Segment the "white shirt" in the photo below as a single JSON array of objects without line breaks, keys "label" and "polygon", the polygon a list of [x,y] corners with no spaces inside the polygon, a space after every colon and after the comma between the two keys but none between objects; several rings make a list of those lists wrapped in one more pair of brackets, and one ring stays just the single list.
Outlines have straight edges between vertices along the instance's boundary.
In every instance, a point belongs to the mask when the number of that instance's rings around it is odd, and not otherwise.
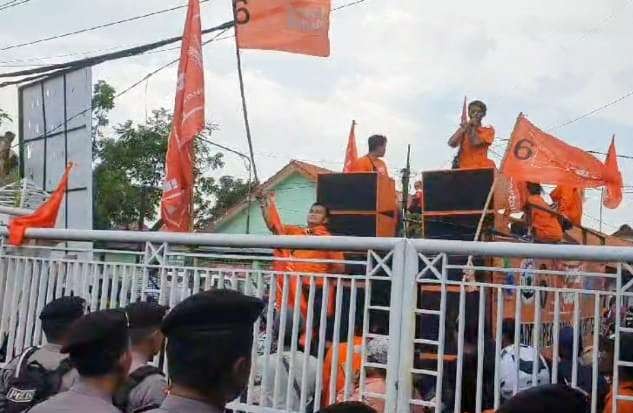
[{"label": "white shirt", "polygon": [[[278,354],[269,354],[268,363],[264,370],[265,356],[259,356],[255,361],[253,366],[255,374],[255,385],[252,394],[252,399],[255,404],[259,404],[264,407],[272,407],[278,409],[286,409],[294,411],[300,411],[300,395],[294,387],[302,388],[303,371],[305,354],[299,350],[294,353],[294,370],[293,379],[296,383],[296,387],[292,382],[290,386],[290,402],[288,407],[286,404],[289,374],[288,369],[283,362],[284,359],[289,367],[292,365],[292,354],[289,350],[282,353],[283,359],[280,360],[278,386],[275,393],[275,373],[277,368]],[[310,402],[314,397],[316,383],[317,367],[317,359],[312,356],[308,356],[306,366],[307,373],[305,387],[305,397],[306,403]],[[264,376],[267,376],[266,383],[266,387],[262,389]],[[273,405],[275,398],[276,393],[277,404]],[[263,392],[263,400],[260,398]]]}]

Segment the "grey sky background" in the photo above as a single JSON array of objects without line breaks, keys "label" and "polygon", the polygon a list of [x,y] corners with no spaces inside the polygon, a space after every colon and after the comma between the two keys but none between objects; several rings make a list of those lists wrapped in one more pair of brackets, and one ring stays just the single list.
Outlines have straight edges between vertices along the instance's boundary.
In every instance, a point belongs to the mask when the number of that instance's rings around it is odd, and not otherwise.
[{"label": "grey sky background", "polygon": [[[365,137],[382,132],[390,138],[386,160],[394,176],[404,165],[407,143],[412,145],[414,171],[448,168],[453,155],[446,141],[458,124],[463,97],[485,100],[490,110],[486,121],[496,128],[498,141],[494,144],[492,158],[498,162],[519,111],[543,129],[560,125],[633,91],[633,0],[535,0],[528,2],[493,0],[470,1],[370,0],[334,13],[331,22],[332,55],[327,59],[270,52],[244,50],[243,65],[257,162],[262,178],[268,177],[294,158],[337,170],[341,169],[351,119],[358,121],[357,134],[360,152],[366,149]],[[184,4],[184,0],[125,1],[121,0],[36,0],[0,12],[0,47]],[[59,40],[0,52],[0,71],[16,70],[20,65],[54,63],[182,34],[185,8],[171,13]],[[204,50],[208,119],[221,125],[213,140],[244,152],[248,151],[242,120],[233,38],[210,43]],[[570,125],[553,131],[568,143],[587,149],[605,152],[614,133],[619,154],[633,155],[633,96]],[[111,116],[114,123],[130,119],[142,122],[151,109],[173,106],[176,74],[176,64],[119,99]],[[102,64],[93,70],[94,81],[104,79],[120,91],[178,55],[178,49]],[[213,0],[202,5],[203,28],[210,27],[230,19],[230,0]],[[626,194],[619,210],[604,210],[604,231],[613,232],[621,223],[631,223],[633,195]],[[597,227],[600,192],[588,190],[584,225]],[[12,88],[0,89],[0,106],[17,119],[17,90]],[[242,161],[227,154],[227,167],[215,173],[247,176]],[[619,159],[626,185],[633,185],[633,160]],[[352,0],[333,0],[333,6],[344,5]],[[7,128],[18,129],[15,122]]]}]

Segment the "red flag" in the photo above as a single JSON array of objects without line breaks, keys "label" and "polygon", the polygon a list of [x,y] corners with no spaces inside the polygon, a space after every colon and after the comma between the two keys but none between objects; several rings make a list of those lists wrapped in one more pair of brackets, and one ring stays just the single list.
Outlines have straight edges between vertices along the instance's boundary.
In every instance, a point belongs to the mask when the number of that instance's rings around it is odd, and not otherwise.
[{"label": "red flag", "polygon": [[351,168],[353,164],[358,158],[355,133],[355,126],[357,122],[353,121],[348,140],[346,151],[344,166],[343,172],[346,173],[351,172]]},{"label": "red flag", "polygon": [[603,204],[606,208],[613,209],[617,208],[620,204],[622,200],[622,192],[623,182],[618,163],[616,150],[614,142],[615,136],[613,136],[605,162],[605,176],[607,180],[606,191],[603,200]]},{"label": "red flag", "polygon": [[461,119],[461,124],[463,125],[467,123],[468,121],[467,96],[465,96],[464,99],[462,112]]},{"label": "red flag", "polygon": [[605,167],[597,158],[579,148],[567,144],[559,139],[540,130],[521,114],[518,119],[511,137],[506,155],[501,167],[501,172],[506,176],[516,181],[533,182],[556,185],[566,185],[581,188],[602,186],[606,184]]},{"label": "red flag", "polygon": [[174,112],[171,131],[169,138],[166,158],[164,187],[161,202],[161,217],[163,221],[165,230],[175,232],[187,232],[191,230],[193,207],[192,203],[194,178],[193,173],[193,138],[205,127],[204,102],[204,72],[202,55],[200,9],[199,0],[189,0],[188,11],[183,35]]},{"label": "red flag", "polygon": [[68,187],[68,182],[69,174],[73,164],[69,163],[57,187],[49,199],[36,210],[33,214],[11,219],[9,226],[9,243],[16,246],[22,244],[25,237],[25,233],[28,228],[50,228],[54,227],[57,219],[60,206]]},{"label": "red flag", "polygon": [[329,32],[331,0],[234,0],[235,12],[235,19],[237,23],[237,39],[238,47],[245,49],[256,49],[284,51],[294,53],[326,57],[330,54]]}]

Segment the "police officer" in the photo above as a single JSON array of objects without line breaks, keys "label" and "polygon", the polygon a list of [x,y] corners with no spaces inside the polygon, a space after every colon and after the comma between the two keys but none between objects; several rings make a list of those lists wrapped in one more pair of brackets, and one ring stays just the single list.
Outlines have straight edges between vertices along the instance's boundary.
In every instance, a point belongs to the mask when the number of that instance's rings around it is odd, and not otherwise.
[{"label": "police officer", "polygon": [[164,336],[159,329],[168,307],[151,302],[137,302],[128,305],[125,309],[129,322],[129,331],[131,343],[132,363],[129,376],[125,383],[114,396],[114,404],[126,413],[139,412],[160,406],[166,395],[167,382],[161,370],[149,363],[161,351],[164,340]]},{"label": "police officer", "polygon": [[264,304],[257,298],[246,296],[231,290],[212,290],[193,295],[174,307],[163,321],[162,330],[167,338],[167,350],[169,375],[172,383],[169,393],[159,409],[150,410],[154,413],[224,413],[225,404],[239,397],[246,387],[251,367],[251,351],[253,343],[253,324],[262,312]]},{"label": "police officer", "polygon": [[[24,351],[32,354],[25,354],[26,360],[22,360],[21,366],[27,366],[32,363],[37,363],[50,372],[57,371],[61,379],[58,389],[50,389],[45,396],[49,397],[59,392],[68,390],[78,378],[77,371],[72,368],[64,355],[60,351],[62,346],[65,342],[69,326],[76,320],[84,315],[86,301],[80,297],[66,296],[52,301],[45,306],[39,316],[41,324],[47,343],[39,348],[31,348]],[[0,412],[7,402],[6,397],[12,379],[15,375],[22,356],[21,355],[10,362],[2,372],[0,379]]]},{"label": "police officer", "polygon": [[68,392],[61,393],[34,407],[29,413],[57,413],[76,412],[99,413],[119,413],[112,403],[113,395],[126,379],[131,365],[131,355],[129,349],[129,341],[127,317],[123,311],[117,310],[105,310],[88,314],[73,323],[69,330],[66,343],[60,351],[64,354],[69,354],[70,361],[76,368],[80,376],[78,382],[72,386]]}]

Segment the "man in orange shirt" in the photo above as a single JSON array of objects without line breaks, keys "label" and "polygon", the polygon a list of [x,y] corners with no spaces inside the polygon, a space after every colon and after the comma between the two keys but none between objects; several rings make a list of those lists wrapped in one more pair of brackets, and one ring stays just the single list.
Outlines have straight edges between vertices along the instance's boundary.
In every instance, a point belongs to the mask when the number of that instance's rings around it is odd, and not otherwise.
[{"label": "man in orange shirt", "polygon": [[375,172],[382,175],[389,176],[388,170],[386,165],[382,159],[386,152],[387,138],[382,135],[373,135],[368,140],[369,153],[366,155],[356,160],[350,167],[350,172]]},{"label": "man in orange shirt", "polygon": [[526,214],[528,226],[531,230],[535,241],[541,243],[557,243],[561,241],[563,237],[563,231],[558,217],[555,212],[551,214],[545,210],[551,210],[549,206],[541,196],[542,188],[539,183],[527,182],[528,197],[526,207]]},{"label": "man in orange shirt", "polygon": [[558,185],[555,190],[550,193],[550,196],[554,202],[557,208],[559,213],[563,215],[575,225],[580,227],[583,213],[583,189],[564,185]]},{"label": "man in orange shirt", "polygon": [[459,147],[459,151],[454,162],[453,169],[479,168],[495,168],[495,163],[488,158],[488,149],[495,137],[495,132],[493,126],[482,126],[482,120],[485,116],[487,111],[486,105],[480,101],[472,101],[468,107],[468,111],[470,120],[466,123],[461,125],[448,141],[448,145],[454,148]]},{"label": "man in orange shirt", "polygon": [[[322,262],[326,260],[344,261],[343,252],[318,250],[277,250],[274,255],[293,261],[276,261],[274,267],[275,272],[282,273],[292,273],[288,294],[287,307],[291,312],[294,308],[295,298],[300,300],[300,307],[303,318],[307,321],[310,280],[310,276],[314,274],[315,296],[313,311],[313,331],[319,331],[320,319],[320,310],[324,300],[323,291],[327,278],[318,274],[342,274],[346,266],[340,262]],[[270,231],[276,235],[305,236],[332,236],[327,226],[330,214],[329,207],[318,203],[312,205],[307,216],[307,227],[288,225],[282,223],[272,195],[260,195],[256,196],[260,201],[264,220]],[[335,285],[333,281],[328,281],[327,316],[330,317],[334,315],[335,305]],[[282,302],[284,279],[284,275],[277,274],[276,306],[280,309]],[[302,277],[302,291],[297,294],[298,277],[292,275],[298,275]],[[332,329],[328,327],[327,335],[331,335]]]}]

